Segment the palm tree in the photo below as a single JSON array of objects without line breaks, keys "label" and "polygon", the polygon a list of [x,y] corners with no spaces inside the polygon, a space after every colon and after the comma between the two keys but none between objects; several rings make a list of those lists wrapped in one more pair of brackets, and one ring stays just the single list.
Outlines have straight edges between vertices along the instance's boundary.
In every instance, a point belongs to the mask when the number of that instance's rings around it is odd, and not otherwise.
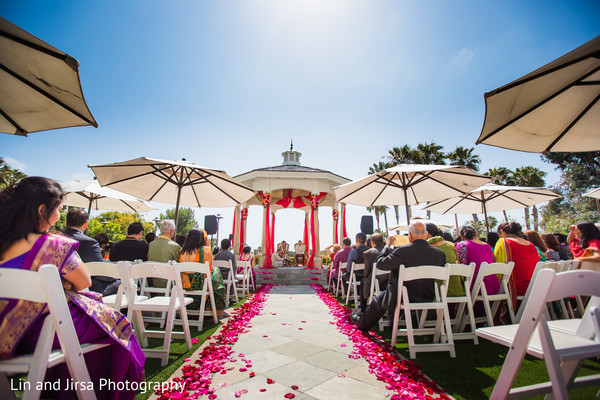
[{"label": "palm tree", "polygon": [[[384,170],[392,166],[390,162],[379,161],[378,163],[374,163],[370,168],[369,166],[368,174],[371,175]],[[394,210],[396,219],[397,225],[399,225],[399,205],[393,205]],[[387,220],[387,216],[386,212],[387,210],[387,206],[383,211],[385,220],[386,230],[387,232],[388,225]],[[391,154],[393,150],[389,150],[390,154]],[[398,149],[397,147],[393,149]],[[369,208],[367,208],[370,212]],[[378,212],[382,212],[381,210]]]},{"label": "palm tree", "polygon": [[[526,167],[516,168],[509,181],[518,186],[537,187],[543,187],[545,184],[544,177],[546,176],[546,172],[540,170],[532,166],[524,166]],[[534,230],[538,230],[539,221],[538,220],[538,212],[537,207],[533,204],[532,209],[534,224]],[[525,215],[526,229],[531,229],[530,219],[529,206],[524,208]]]},{"label": "palm tree", "polygon": [[394,147],[390,150],[388,150],[388,166],[394,166],[400,164],[416,164],[419,157],[417,150],[413,149],[408,145],[404,145],[401,147]]},{"label": "palm tree", "polygon": [[[450,161],[450,165],[461,165],[465,166],[470,169],[475,171],[479,171],[479,167],[481,162],[481,158],[477,155],[473,154],[475,147],[467,148],[461,146],[457,146],[455,150],[451,152],[446,154],[446,158]],[[476,213],[472,214],[474,221],[478,221],[478,217]]]},{"label": "palm tree", "polygon": [[[491,183],[501,185],[505,185],[512,184],[512,176],[514,172],[507,168],[503,167],[496,168],[492,168],[482,174],[491,178]],[[508,218],[506,210],[503,210],[503,214],[506,222],[508,223]]]},{"label": "palm tree", "polygon": [[446,155],[442,152],[443,146],[437,144],[433,142],[430,143],[418,144],[416,149],[419,155],[419,159],[417,163],[421,164],[438,165],[445,165],[445,160]]}]

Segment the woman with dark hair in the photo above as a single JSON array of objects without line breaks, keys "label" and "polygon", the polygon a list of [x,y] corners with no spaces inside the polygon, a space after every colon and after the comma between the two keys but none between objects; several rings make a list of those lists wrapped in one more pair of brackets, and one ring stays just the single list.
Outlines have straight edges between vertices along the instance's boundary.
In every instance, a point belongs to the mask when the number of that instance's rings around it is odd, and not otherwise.
[{"label": "woman with dark hair", "polygon": [[546,245],[539,234],[539,233],[533,230],[527,230],[523,233],[525,233],[527,240],[533,244],[536,248],[538,252],[538,256],[539,260],[544,262],[547,261],[546,253],[548,249]]},{"label": "woman with dark hair", "polygon": [[[179,262],[189,262],[208,263],[211,273],[211,278],[216,306],[218,315],[225,307],[225,297],[226,291],[220,269],[212,267],[213,259],[213,255],[210,247],[207,243],[207,236],[205,230],[195,229],[191,229],[188,234],[182,247],[180,254]],[[182,285],[185,290],[202,290],[204,283],[205,276],[203,274],[193,273],[188,274],[184,272],[182,274]],[[201,304],[201,296],[191,296],[194,300],[191,304],[186,307],[191,310],[198,310]],[[210,301],[205,305],[210,308]]]},{"label": "woman with dark hair", "polygon": [[[477,233],[474,227],[470,225],[464,225],[459,230],[462,241],[455,243],[459,263],[467,265],[474,261],[475,265],[475,270],[471,284],[471,290],[474,284],[482,262],[493,263],[494,259],[492,248],[490,245],[477,238]],[[500,283],[496,276],[491,275],[486,277],[483,280],[488,295],[497,294],[500,286]]]},{"label": "woman with dark hair", "polygon": [[488,232],[485,239],[486,243],[494,250],[496,244],[499,239],[499,236],[497,232]]},{"label": "woman with dark hair", "polygon": [[546,257],[548,261],[561,261],[560,252],[560,243],[555,235],[549,233],[545,233],[541,235],[541,237],[545,244],[547,248]]},{"label": "woman with dark hair", "polygon": [[[256,274],[254,270],[254,257],[251,252],[251,247],[247,245],[243,247],[242,252],[239,256],[239,260],[242,261],[249,261],[251,268],[252,268],[253,282],[256,282]],[[239,267],[237,273],[240,274],[243,272],[241,267]]]},{"label": "woman with dark hair", "polygon": [[585,222],[570,226],[570,232],[567,238],[567,242],[574,257],[581,262],[600,262],[600,231],[594,223],[590,222]]},{"label": "woman with dark hair", "polygon": [[110,254],[110,240],[109,236],[105,233],[98,233],[98,234],[94,236],[94,239],[99,242],[98,243],[101,249],[101,254],[104,259],[108,259]]},{"label": "woman with dark hair", "polygon": [[[135,390],[113,390],[109,388],[101,389],[100,382],[104,379],[114,382],[141,382],[144,378],[145,357],[134,335],[130,324],[123,315],[102,303],[100,296],[93,292],[81,291],[91,285],[89,272],[77,254],[78,242],[67,237],[48,233],[49,229],[59,220],[64,194],[61,185],[50,179],[39,177],[28,177],[0,192],[0,267],[36,271],[44,264],[53,264],[58,268],[74,325],[81,343],[109,343],[109,346],[88,353],[87,366],[98,398],[121,398],[132,399],[137,395]],[[47,311],[45,306],[39,303],[9,300],[0,311],[0,360],[23,354],[31,354],[35,349]],[[44,393],[42,397],[59,398],[78,398],[70,383],[70,374],[65,363],[47,369],[45,381],[58,382],[61,390],[50,393]],[[55,336],[53,348],[59,348],[59,342]]]},{"label": "woman with dark hair", "polygon": [[517,307],[516,300],[516,296],[524,295],[527,289],[536,265],[539,260],[538,252],[535,246],[527,240],[522,238],[522,229],[520,224],[516,222],[512,222],[508,223],[504,222],[499,225],[497,229],[500,238],[496,244],[494,251],[494,258],[495,262],[506,262],[513,261],[515,264],[510,278],[511,292],[513,299],[513,307]]}]

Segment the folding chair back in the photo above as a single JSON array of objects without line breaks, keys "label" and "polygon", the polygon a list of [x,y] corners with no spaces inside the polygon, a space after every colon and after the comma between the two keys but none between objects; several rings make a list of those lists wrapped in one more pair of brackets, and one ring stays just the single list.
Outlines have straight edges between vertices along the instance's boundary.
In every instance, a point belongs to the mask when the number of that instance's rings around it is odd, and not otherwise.
[{"label": "folding chair back", "polygon": [[[188,319],[190,325],[196,326],[199,331],[203,329],[204,316],[212,316],[214,324],[218,324],[218,320],[210,271],[210,267],[208,263],[187,262],[177,263],[177,266],[182,273],[195,273],[204,275],[204,281],[202,289],[192,290],[187,290],[183,293],[187,296],[201,296],[201,303],[198,310],[187,310],[187,315],[198,315],[198,320],[193,321]],[[211,307],[210,311],[206,311],[206,301],[208,297]],[[183,319],[176,319],[175,324],[183,324]]]},{"label": "folding chair back", "polygon": [[516,297],[521,302],[517,311],[515,318],[515,322],[518,323],[521,319],[525,308],[525,304],[526,304],[529,298],[536,279],[539,272],[546,264],[542,261],[537,263],[532,275],[530,282],[526,291],[525,295]]},{"label": "folding chair back", "polygon": [[[118,263],[102,262],[89,262],[85,264],[91,276],[104,276],[113,278],[121,281],[116,294],[107,296],[103,296],[102,300],[107,305],[118,311],[127,307],[128,303],[129,288],[128,285],[129,283],[126,277],[125,263],[128,261],[122,261]],[[146,300],[147,296],[140,296]]]},{"label": "folding chair back", "polygon": [[[486,322],[488,326],[494,326],[493,320],[497,312],[502,301],[506,302],[511,322],[514,323],[516,319],[513,309],[511,295],[509,288],[509,280],[514,267],[514,261],[506,263],[492,263],[482,262],[480,266],[479,272],[472,290],[471,295],[473,303],[477,301],[482,301],[483,303],[486,315],[484,318],[476,318],[475,322]],[[484,282],[484,278],[490,275],[501,275],[500,286],[498,293],[493,295],[488,294]],[[466,322],[463,318],[463,323]]]},{"label": "folding chair back", "polygon": [[[597,386],[600,382],[600,375],[589,376],[579,379],[575,379],[584,359],[600,356],[600,343],[597,338],[600,333],[600,300],[600,274],[593,271],[573,271],[558,273],[546,267],[539,272],[519,325],[515,325],[481,328],[477,330],[477,335],[510,348],[491,397],[493,399],[504,399],[510,396],[527,397],[552,392],[557,399],[568,399],[568,389],[592,384]],[[594,296],[574,334],[553,329],[544,312],[546,303],[574,295]],[[544,360],[550,377],[550,382],[511,389],[513,382],[526,353]]]},{"label": "folding chair back", "polygon": [[[471,339],[476,344],[478,344],[478,340],[475,332],[475,318],[473,310],[473,305],[470,292],[470,288],[474,273],[476,264],[473,262],[468,265],[460,264],[446,264],[446,268],[449,268],[449,277],[457,276],[462,278],[463,286],[465,295],[461,296],[447,296],[447,304],[458,304],[456,311],[456,317],[452,320],[453,330],[453,339]],[[469,318],[469,324],[471,328],[470,332],[464,332],[460,331],[460,328],[462,317]]]},{"label": "folding chair back", "polygon": [[[148,337],[163,337],[163,350],[142,349],[147,357],[161,358],[161,366],[166,365],[168,360],[171,338],[184,338],[189,350],[192,346],[190,331],[185,307],[193,301],[190,297],[186,299],[183,295],[179,265],[150,262],[146,262],[129,266],[127,273],[128,279],[153,278],[166,279],[168,284],[172,283],[170,293],[165,293],[161,296],[156,296],[143,300],[135,296],[134,286],[130,286],[129,293],[130,299],[127,317],[133,324],[137,338],[144,348],[148,346]],[[144,317],[141,312],[166,313],[165,331],[147,330],[143,320],[150,321],[151,317]],[[184,332],[173,332],[173,328],[176,310],[180,313]]]},{"label": "folding chair back", "polygon": [[246,260],[246,261],[242,260],[238,260],[237,262],[238,272],[241,268],[241,273],[236,273],[235,275],[237,287],[237,291],[240,291],[242,294],[242,296],[249,295],[250,285],[250,279],[251,275],[250,262]]},{"label": "folding chair back", "polygon": [[227,307],[230,302],[230,294],[233,294],[235,296],[235,300],[236,304],[239,301],[237,293],[235,270],[234,272],[231,260],[213,260],[213,267],[226,268],[229,270],[227,278],[223,277],[223,281],[226,287],[226,294],[225,303]]},{"label": "folding chair back", "polygon": [[[394,318],[391,342],[394,347],[399,331],[400,311],[404,310],[406,329],[400,331],[408,337],[410,358],[414,358],[417,352],[449,351],[451,357],[455,357],[455,352],[450,318],[447,305],[446,288],[448,284],[450,269],[439,266],[426,266],[406,267],[401,264],[399,272],[398,292],[397,303],[394,313]],[[410,303],[408,291],[403,283],[420,279],[429,279],[441,281],[440,289],[432,280],[436,298],[432,302]],[[436,314],[436,323],[434,328],[424,328],[428,310],[434,310]],[[415,344],[414,335],[429,335],[433,334],[433,343],[421,344]],[[413,328],[412,311],[421,312],[417,328]],[[447,338],[444,344],[443,337]]]},{"label": "folding chair back", "polygon": [[[57,268],[52,265],[48,264],[40,267],[38,271],[23,270],[10,268],[0,268],[0,292],[5,299],[18,299],[41,303],[46,303],[49,313],[45,318],[35,351],[32,355],[20,356],[0,361],[0,379],[7,385],[6,373],[27,373],[28,377],[22,399],[38,399],[41,393],[38,383],[44,381],[46,369],[55,365],[66,362],[73,381],[87,384],[90,379],[83,354],[90,351],[95,350],[106,345],[94,345],[80,346],[67,303]],[[95,393],[84,389],[86,385],[76,385],[77,394],[80,399],[96,399]],[[55,332],[59,339],[61,350],[52,351]]]},{"label": "folding chair back", "polygon": [[356,273],[359,271],[364,271],[365,267],[365,263],[358,264],[353,262],[348,283],[348,289],[346,297],[346,304],[347,306],[350,296],[351,292],[353,293],[354,305],[355,309],[358,309],[359,305],[358,296],[359,295],[358,291],[361,284],[361,281],[357,279]]},{"label": "folding chair back", "polygon": [[[343,286],[341,283],[343,273],[346,269],[347,262],[341,262],[338,266],[337,280],[336,283],[335,296],[337,297],[339,292],[341,292],[342,300],[343,299],[345,294],[343,290]],[[340,290],[341,287],[341,291]]]},{"label": "folding chair back", "polygon": [[372,272],[371,276],[372,278],[370,282],[370,287],[368,303],[369,305],[373,300],[373,298],[379,294],[382,290],[377,279],[377,276],[387,275],[391,272],[377,269],[377,263],[374,263],[372,267]]}]

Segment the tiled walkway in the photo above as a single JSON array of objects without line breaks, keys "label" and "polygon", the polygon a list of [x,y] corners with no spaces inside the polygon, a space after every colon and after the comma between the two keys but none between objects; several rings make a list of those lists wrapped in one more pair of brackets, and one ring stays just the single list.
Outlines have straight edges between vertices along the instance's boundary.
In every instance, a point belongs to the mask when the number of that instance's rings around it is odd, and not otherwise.
[{"label": "tiled walkway", "polygon": [[[348,357],[353,347],[353,343],[332,324],[333,318],[325,304],[310,286],[276,286],[271,289],[261,314],[253,318],[248,332],[240,334],[238,341],[232,346],[237,361],[226,364],[224,368],[230,368],[226,374],[214,374],[212,384],[218,399],[236,399],[235,393],[243,389],[248,391],[239,397],[249,399],[284,399],[285,393],[293,393],[296,399],[317,399],[321,400],[340,399],[389,399],[393,392],[386,389],[386,384],[376,379],[368,370],[368,364],[363,358],[353,359]],[[202,349],[201,347],[190,359],[195,360]],[[246,363],[253,365],[245,371]],[[276,382],[271,384],[266,383],[268,379]],[[179,370],[173,377],[182,375]],[[255,376],[251,378],[249,372],[254,372]]]}]

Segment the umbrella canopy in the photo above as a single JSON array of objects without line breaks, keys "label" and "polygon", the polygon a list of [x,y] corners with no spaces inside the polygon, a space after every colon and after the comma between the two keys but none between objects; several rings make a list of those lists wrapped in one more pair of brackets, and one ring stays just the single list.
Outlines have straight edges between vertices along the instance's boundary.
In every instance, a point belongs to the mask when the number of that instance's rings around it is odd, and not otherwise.
[{"label": "umbrella canopy", "polygon": [[[438,221],[430,220],[428,218],[424,217],[412,217],[410,221],[411,224],[415,222],[421,222],[424,224],[431,223],[437,226],[438,228],[443,229],[449,229],[453,227],[453,225]],[[408,225],[398,225],[387,229],[389,231],[387,232],[399,230],[402,231],[407,231],[408,229]]]},{"label": "umbrella canopy", "polygon": [[175,217],[177,223],[179,205],[197,207],[228,207],[235,206],[247,200],[255,194],[252,190],[234,180],[223,171],[203,167],[185,160],[174,161],[142,157],[132,160],[110,164],[89,166],[95,174],[100,184],[140,198],[149,201],[156,201],[175,204],[176,208]]},{"label": "umbrella canopy", "polygon": [[489,177],[484,176],[463,166],[408,164],[400,164],[358,180],[333,188],[338,201],[367,207],[405,204],[406,208],[407,222],[409,221],[409,205],[461,195],[489,181]]},{"label": "umbrella canopy", "polygon": [[97,210],[107,210],[124,211],[145,212],[157,209],[156,208],[132,196],[107,187],[101,187],[96,180],[75,180],[77,181],[62,182],[61,185],[67,194],[64,200],[64,204],[75,207],[88,208],[88,215],[92,209]]},{"label": "umbrella canopy", "polygon": [[0,17],[0,132],[25,136],[30,132],[76,126],[97,125],[84,100],[79,78],[77,60]]},{"label": "umbrella canopy", "polygon": [[594,188],[582,195],[584,196],[600,199],[600,188]]},{"label": "umbrella canopy", "polygon": [[451,213],[455,214],[468,213],[483,213],[485,216],[486,226],[489,231],[487,219],[487,212],[523,208],[562,197],[546,188],[540,187],[530,187],[508,186],[493,184],[486,184],[474,190],[467,194],[442,200],[433,201],[423,208],[441,214]]},{"label": "umbrella canopy", "polygon": [[600,35],[594,39],[567,54],[527,75],[491,92],[485,94],[486,114],[482,131],[476,143],[529,152],[586,152],[600,150],[600,55]]}]

